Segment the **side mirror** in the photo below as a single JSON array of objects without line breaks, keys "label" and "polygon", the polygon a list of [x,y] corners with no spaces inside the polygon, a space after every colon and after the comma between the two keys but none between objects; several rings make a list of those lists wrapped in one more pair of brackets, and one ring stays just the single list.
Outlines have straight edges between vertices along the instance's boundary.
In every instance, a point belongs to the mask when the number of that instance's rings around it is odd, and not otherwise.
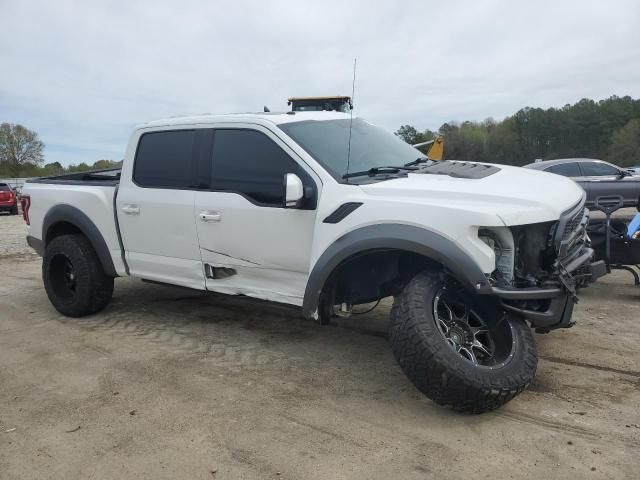
[{"label": "side mirror", "polygon": [[301,179],[296,174],[290,173],[286,173],[284,179],[284,208],[295,208],[299,207],[304,196],[304,187]]}]

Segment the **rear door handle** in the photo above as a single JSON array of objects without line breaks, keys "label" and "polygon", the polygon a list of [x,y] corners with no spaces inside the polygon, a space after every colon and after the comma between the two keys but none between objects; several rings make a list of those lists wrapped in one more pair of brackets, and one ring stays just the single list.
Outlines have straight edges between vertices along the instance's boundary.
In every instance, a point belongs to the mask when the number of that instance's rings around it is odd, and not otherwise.
[{"label": "rear door handle", "polygon": [[140,213],[140,209],[138,205],[132,204],[123,204],[121,208],[122,211],[126,214],[132,215],[136,215]]},{"label": "rear door handle", "polygon": [[199,213],[199,217],[202,222],[220,222],[222,217],[220,212],[214,211],[202,211]]}]

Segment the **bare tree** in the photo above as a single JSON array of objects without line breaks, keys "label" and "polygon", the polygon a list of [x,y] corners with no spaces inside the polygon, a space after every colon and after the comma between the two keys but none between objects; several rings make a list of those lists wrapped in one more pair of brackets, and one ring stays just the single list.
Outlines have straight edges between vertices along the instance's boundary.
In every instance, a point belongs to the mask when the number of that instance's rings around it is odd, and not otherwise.
[{"label": "bare tree", "polygon": [[2,123],[0,126],[0,165],[4,164],[7,168],[15,168],[29,164],[38,165],[43,162],[43,153],[44,143],[40,141],[36,132],[32,131],[21,125],[16,125],[8,123]]}]

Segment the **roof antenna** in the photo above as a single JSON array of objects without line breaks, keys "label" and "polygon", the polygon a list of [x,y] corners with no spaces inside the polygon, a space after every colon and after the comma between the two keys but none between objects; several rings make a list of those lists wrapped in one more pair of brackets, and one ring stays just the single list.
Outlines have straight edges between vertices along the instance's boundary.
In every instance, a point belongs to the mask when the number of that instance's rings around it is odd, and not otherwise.
[{"label": "roof antenna", "polygon": [[[345,175],[349,173],[350,156],[351,148],[352,127],[353,119],[353,113],[355,93],[355,86],[356,72],[357,58],[354,58],[353,74],[352,89],[351,103],[350,116],[349,135],[348,146],[348,151],[347,166]],[[347,175],[346,180],[349,184],[349,178]]]},{"label": "roof antenna", "polygon": [[263,110],[265,113],[270,112],[270,109],[265,105],[263,108]]}]

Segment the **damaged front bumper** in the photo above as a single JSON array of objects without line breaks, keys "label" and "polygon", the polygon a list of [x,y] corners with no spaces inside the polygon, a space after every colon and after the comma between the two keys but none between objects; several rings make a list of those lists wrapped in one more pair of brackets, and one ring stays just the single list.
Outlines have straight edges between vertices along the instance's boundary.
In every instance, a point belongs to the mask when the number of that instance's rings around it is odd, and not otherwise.
[{"label": "damaged front bumper", "polygon": [[492,285],[492,291],[500,300],[504,310],[511,314],[524,318],[539,332],[546,332],[553,329],[570,327],[574,324],[571,319],[574,305],[577,301],[577,290],[588,285],[607,273],[607,269],[604,261],[593,261],[594,252],[590,247],[590,242],[587,232],[589,213],[584,207],[584,196],[582,201],[564,213],[552,231],[552,247],[556,256],[550,277],[538,285],[525,288],[515,288],[503,285]]},{"label": "damaged front bumper", "polygon": [[[574,305],[577,301],[576,292],[578,280],[570,272],[559,273],[560,282],[558,286],[554,287],[526,288],[512,288],[492,287],[493,293],[499,298],[504,309],[508,312],[529,321],[533,327],[540,331],[545,332],[553,329],[570,327],[574,324],[571,319]],[[580,286],[585,286],[606,274],[607,270],[604,261],[597,261],[581,266]]]}]

